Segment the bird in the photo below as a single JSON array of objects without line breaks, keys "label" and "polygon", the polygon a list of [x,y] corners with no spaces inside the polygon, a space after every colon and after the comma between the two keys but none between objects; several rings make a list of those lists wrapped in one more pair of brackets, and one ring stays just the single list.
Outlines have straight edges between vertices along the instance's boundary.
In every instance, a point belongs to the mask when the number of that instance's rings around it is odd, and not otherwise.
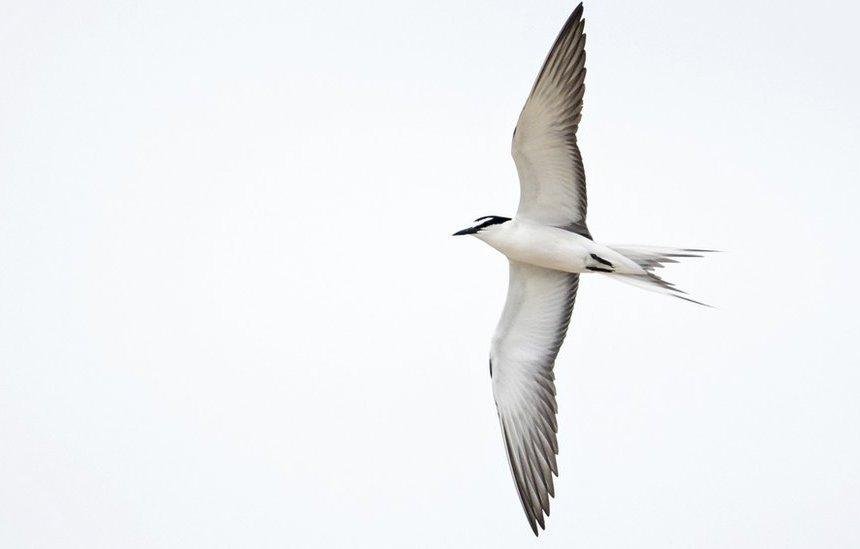
[{"label": "bird", "polygon": [[514,218],[494,215],[479,217],[467,228],[453,234],[473,236],[505,255],[509,262],[509,281],[505,305],[491,342],[489,364],[493,395],[509,465],[522,508],[534,534],[546,529],[544,516],[550,515],[550,497],[554,497],[553,478],[558,476],[557,410],[554,365],[569,326],[581,275],[592,273],[702,305],[654,272],[682,258],[699,257],[714,250],[605,244],[595,241],[586,223],[587,200],[585,172],[576,134],[582,116],[586,69],[584,6],[580,3],[568,17],[543,63],[513,132],[512,151],[520,183],[520,201]]}]

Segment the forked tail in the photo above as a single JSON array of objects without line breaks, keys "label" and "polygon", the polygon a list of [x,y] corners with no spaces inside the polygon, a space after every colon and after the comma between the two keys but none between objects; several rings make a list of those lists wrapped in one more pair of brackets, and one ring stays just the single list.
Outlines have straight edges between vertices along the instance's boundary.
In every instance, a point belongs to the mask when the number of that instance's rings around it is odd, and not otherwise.
[{"label": "forked tail", "polygon": [[654,270],[663,268],[666,264],[677,263],[683,258],[696,258],[703,257],[702,254],[715,252],[715,250],[691,249],[684,249],[664,247],[627,245],[609,245],[608,247],[635,262],[648,273],[639,275],[630,274],[608,273],[604,275],[637,287],[671,296],[704,306],[708,305],[687,297],[685,292],[677,288],[671,283],[654,274]]}]

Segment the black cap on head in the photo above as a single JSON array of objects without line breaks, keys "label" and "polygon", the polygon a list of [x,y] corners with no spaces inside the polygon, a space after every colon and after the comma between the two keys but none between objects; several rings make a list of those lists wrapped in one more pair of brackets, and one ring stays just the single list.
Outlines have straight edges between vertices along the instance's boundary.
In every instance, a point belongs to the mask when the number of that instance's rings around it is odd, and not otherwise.
[{"label": "black cap on head", "polygon": [[453,236],[457,236],[475,234],[479,232],[483,229],[489,226],[500,224],[510,221],[511,218],[499,216],[485,216],[475,220],[476,225],[473,226],[454,233]]}]

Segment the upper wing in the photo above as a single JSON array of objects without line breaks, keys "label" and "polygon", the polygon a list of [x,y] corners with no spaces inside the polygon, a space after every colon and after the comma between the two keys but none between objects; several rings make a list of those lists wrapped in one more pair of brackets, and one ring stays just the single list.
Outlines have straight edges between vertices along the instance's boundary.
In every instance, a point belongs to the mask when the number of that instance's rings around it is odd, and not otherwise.
[{"label": "upper wing", "polygon": [[510,466],[527,519],[534,532],[538,533],[536,523],[544,528],[544,514],[549,515],[549,497],[554,495],[552,475],[557,475],[556,455],[558,450],[556,437],[557,425],[553,366],[567,330],[578,286],[579,276],[511,261],[507,300],[491,346],[490,365],[494,396]]},{"label": "upper wing", "polygon": [[512,153],[520,180],[521,192],[518,216],[554,226],[566,226],[572,224],[584,224],[587,206],[584,168],[575,135],[581,118],[586,70],[585,36],[584,32],[583,7],[580,3],[568,19],[551,49],[519,118],[512,142]]}]

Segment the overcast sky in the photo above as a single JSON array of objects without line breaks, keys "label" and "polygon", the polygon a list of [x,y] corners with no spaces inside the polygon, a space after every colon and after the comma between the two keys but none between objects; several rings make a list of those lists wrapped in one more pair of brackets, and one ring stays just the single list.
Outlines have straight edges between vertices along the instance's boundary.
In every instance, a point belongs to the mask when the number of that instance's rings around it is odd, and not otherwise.
[{"label": "overcast sky", "polygon": [[667,277],[717,309],[702,308],[591,275],[583,278],[569,336],[556,364],[561,469],[547,532],[534,542],[510,478],[492,398],[486,357],[509,277],[504,258],[476,240],[448,236],[481,215],[514,213],[519,189],[509,150],[512,128],[541,62],[575,1],[395,1],[370,2],[4,2],[0,10],[0,546],[11,548],[397,548],[410,547],[791,548],[860,546],[860,352],[857,314],[860,222],[860,84],[856,4],[848,1],[587,2],[588,79],[580,141],[587,171],[592,233],[602,241],[719,248],[727,253],[672,268]]}]

